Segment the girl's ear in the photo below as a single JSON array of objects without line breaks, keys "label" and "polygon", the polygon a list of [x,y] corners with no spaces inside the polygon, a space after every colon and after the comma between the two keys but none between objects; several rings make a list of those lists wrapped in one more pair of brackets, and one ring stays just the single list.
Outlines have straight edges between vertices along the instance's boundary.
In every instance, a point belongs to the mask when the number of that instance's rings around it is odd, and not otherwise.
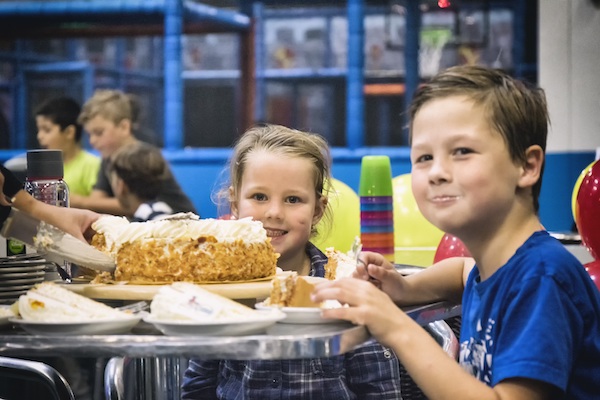
[{"label": "girl's ear", "polygon": [[232,185],[228,188],[229,196],[229,202],[231,214],[232,215],[237,219],[238,217],[238,206],[237,201],[235,195],[235,191]]},{"label": "girl's ear", "polygon": [[320,221],[324,214],[326,207],[328,203],[328,199],[326,196],[322,196],[316,203],[315,207],[315,211],[313,216],[312,223],[313,227],[315,225]]},{"label": "girl's ear", "polygon": [[517,185],[522,188],[534,186],[541,178],[542,168],[544,161],[544,152],[539,145],[532,145],[526,149],[525,156],[525,161],[522,167],[521,176]]}]

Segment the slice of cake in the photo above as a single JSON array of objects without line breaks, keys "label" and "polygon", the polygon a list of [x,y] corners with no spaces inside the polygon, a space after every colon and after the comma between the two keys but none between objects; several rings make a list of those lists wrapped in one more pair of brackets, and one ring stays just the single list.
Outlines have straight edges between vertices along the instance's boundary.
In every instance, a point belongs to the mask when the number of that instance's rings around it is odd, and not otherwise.
[{"label": "slice of cake", "polygon": [[153,298],[150,307],[152,317],[158,320],[193,321],[203,322],[214,321],[237,321],[254,318],[260,314],[260,312],[237,302],[206,290],[194,284],[185,282],[177,282],[167,286],[162,287]]},{"label": "slice of cake", "polygon": [[314,285],[310,283],[302,276],[298,276],[296,272],[295,272],[284,278],[277,278],[272,280],[272,286],[270,296],[265,302],[266,305],[285,307],[319,307],[321,305],[310,300],[310,295],[314,289]]},{"label": "slice of cake", "polygon": [[13,305],[13,312],[28,321],[47,322],[78,322],[100,320],[113,320],[129,318],[131,314],[117,310],[104,304],[80,295],[50,282],[45,282],[35,286],[25,294],[20,296],[19,300]]},{"label": "slice of cake", "polygon": [[199,219],[197,215],[187,213],[175,215],[156,221],[130,223],[124,217],[103,216],[94,223],[92,227],[97,233],[92,240],[92,245],[114,257],[116,264],[113,280],[143,284],[170,283],[180,281],[203,283],[208,282],[243,281],[263,278],[275,275],[278,254],[274,250],[261,222],[246,218],[238,220]]},{"label": "slice of cake", "polygon": [[326,249],[325,253],[328,259],[328,261],[325,267],[325,278],[332,280],[340,279],[344,277],[351,277],[356,268],[356,257],[351,252],[343,253],[331,247]]}]

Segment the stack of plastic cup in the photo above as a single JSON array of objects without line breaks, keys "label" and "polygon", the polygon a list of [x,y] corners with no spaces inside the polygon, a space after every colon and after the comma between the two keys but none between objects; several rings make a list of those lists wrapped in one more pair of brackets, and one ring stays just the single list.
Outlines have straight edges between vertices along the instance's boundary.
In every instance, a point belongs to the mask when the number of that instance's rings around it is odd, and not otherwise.
[{"label": "stack of plastic cup", "polygon": [[393,209],[393,188],[390,159],[386,156],[366,156],[362,158],[359,192],[361,217],[360,221],[362,246],[364,251],[372,251],[382,254],[389,262],[394,262],[394,232]]}]

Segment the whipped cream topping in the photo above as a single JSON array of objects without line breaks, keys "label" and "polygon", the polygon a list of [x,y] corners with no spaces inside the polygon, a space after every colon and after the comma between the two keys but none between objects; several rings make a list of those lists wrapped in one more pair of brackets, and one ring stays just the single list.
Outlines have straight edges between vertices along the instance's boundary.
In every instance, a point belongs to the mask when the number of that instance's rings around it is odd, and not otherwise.
[{"label": "whipped cream topping", "polygon": [[102,216],[91,226],[95,231],[104,235],[108,249],[114,252],[125,243],[143,239],[196,239],[202,236],[212,236],[221,242],[232,242],[240,239],[250,243],[260,243],[266,241],[267,235],[262,223],[258,221],[253,221],[250,217],[236,220],[198,219],[197,215],[187,213],[185,214],[176,214],[168,218],[154,221],[129,223],[125,217]]}]

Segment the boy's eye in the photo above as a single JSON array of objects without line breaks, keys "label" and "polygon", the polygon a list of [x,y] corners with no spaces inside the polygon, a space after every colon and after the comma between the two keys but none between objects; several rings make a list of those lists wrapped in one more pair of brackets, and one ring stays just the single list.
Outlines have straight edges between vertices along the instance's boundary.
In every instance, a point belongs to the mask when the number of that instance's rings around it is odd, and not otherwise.
[{"label": "boy's eye", "polygon": [[454,153],[457,155],[464,155],[469,154],[473,152],[471,149],[462,147],[464,148],[459,148],[455,149]]},{"label": "boy's eye", "polygon": [[428,154],[418,156],[415,160],[415,163],[419,163],[429,161],[433,159],[432,155]]},{"label": "boy's eye", "polygon": [[253,195],[252,196],[253,199],[258,201],[262,201],[266,200],[266,196],[264,194],[260,193],[257,193]]}]

